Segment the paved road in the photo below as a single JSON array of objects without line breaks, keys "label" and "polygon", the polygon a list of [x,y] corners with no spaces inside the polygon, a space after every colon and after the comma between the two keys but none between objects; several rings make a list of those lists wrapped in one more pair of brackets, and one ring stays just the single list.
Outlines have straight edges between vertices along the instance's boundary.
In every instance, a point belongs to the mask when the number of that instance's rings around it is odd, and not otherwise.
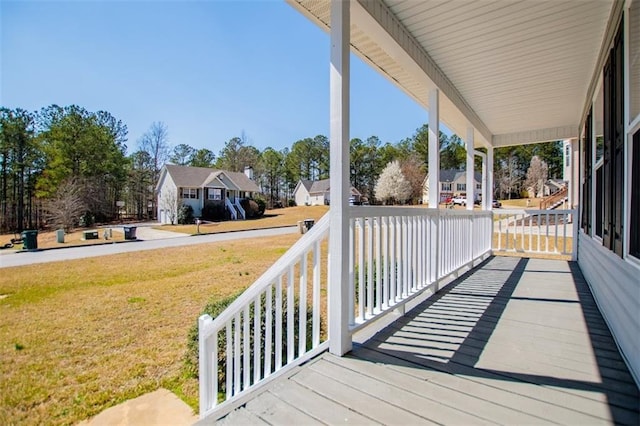
[{"label": "paved road", "polygon": [[183,236],[168,238],[120,243],[58,249],[29,252],[17,252],[0,254],[0,268],[66,260],[109,255],[113,254],[182,246],[201,244],[250,238],[256,238],[289,234],[298,232],[297,226],[290,227],[244,231],[192,236]]}]

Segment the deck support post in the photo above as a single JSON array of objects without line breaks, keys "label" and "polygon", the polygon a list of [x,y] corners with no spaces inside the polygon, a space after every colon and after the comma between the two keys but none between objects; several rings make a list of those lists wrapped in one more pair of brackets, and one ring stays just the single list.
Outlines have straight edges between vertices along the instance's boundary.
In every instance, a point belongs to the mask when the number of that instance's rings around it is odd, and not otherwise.
[{"label": "deck support post", "polygon": [[440,200],[439,163],[440,152],[439,139],[439,89],[434,88],[429,91],[429,113],[428,134],[429,156],[428,160],[429,182],[429,197],[428,204],[429,208],[438,208]]},{"label": "deck support post", "polygon": [[348,284],[349,276],[347,263],[349,248],[349,222],[348,199],[350,187],[349,180],[349,150],[350,68],[350,1],[331,0],[331,20],[330,41],[331,45],[330,84],[330,239],[329,253],[330,257],[329,284],[329,336],[331,353],[340,356],[352,350],[352,339],[349,329],[349,310],[354,308],[349,306]]},{"label": "deck support post", "polygon": [[494,174],[494,148],[490,145],[487,149],[487,180],[486,184],[487,188],[486,207],[487,210],[492,210],[493,206],[494,186],[493,180]]},{"label": "deck support post", "polygon": [[475,198],[475,187],[474,156],[474,128],[471,126],[467,126],[467,134],[465,139],[466,155],[466,209],[469,210],[473,210]]}]

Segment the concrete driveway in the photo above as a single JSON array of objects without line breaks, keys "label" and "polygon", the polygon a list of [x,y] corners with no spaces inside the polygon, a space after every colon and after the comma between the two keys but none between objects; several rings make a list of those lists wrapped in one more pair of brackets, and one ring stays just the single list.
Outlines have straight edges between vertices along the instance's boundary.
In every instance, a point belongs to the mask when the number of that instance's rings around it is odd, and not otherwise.
[{"label": "concrete driveway", "polygon": [[136,234],[139,239],[135,241],[91,246],[84,246],[28,252],[16,252],[0,254],[0,268],[92,257],[104,256],[113,254],[191,245],[203,244],[249,238],[256,238],[290,234],[298,232],[298,226],[243,231],[191,236],[177,233],[152,229],[150,224],[139,224]]}]

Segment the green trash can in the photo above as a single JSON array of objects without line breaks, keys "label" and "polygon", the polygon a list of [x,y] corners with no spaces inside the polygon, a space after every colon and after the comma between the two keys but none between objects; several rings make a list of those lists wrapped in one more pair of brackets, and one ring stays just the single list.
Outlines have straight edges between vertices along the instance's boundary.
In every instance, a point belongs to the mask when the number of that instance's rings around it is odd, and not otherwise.
[{"label": "green trash can", "polygon": [[23,242],[23,249],[28,250],[34,250],[38,248],[37,240],[38,230],[24,230],[21,235]]}]

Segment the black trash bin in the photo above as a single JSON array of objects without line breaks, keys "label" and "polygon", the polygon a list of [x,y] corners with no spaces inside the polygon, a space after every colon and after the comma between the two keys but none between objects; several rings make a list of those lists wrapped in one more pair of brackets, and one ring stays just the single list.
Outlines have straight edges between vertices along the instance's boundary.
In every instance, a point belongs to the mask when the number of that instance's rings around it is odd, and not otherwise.
[{"label": "black trash bin", "polygon": [[34,250],[38,248],[37,240],[38,230],[24,230],[21,235],[23,243],[23,249],[28,250]]},{"label": "black trash bin", "polygon": [[137,239],[136,234],[137,227],[133,226],[125,226],[124,229],[124,239],[127,240],[135,240]]},{"label": "black trash bin", "polygon": [[315,222],[315,220],[313,219],[305,219],[304,221],[304,225],[307,231],[311,229],[313,226]]}]

